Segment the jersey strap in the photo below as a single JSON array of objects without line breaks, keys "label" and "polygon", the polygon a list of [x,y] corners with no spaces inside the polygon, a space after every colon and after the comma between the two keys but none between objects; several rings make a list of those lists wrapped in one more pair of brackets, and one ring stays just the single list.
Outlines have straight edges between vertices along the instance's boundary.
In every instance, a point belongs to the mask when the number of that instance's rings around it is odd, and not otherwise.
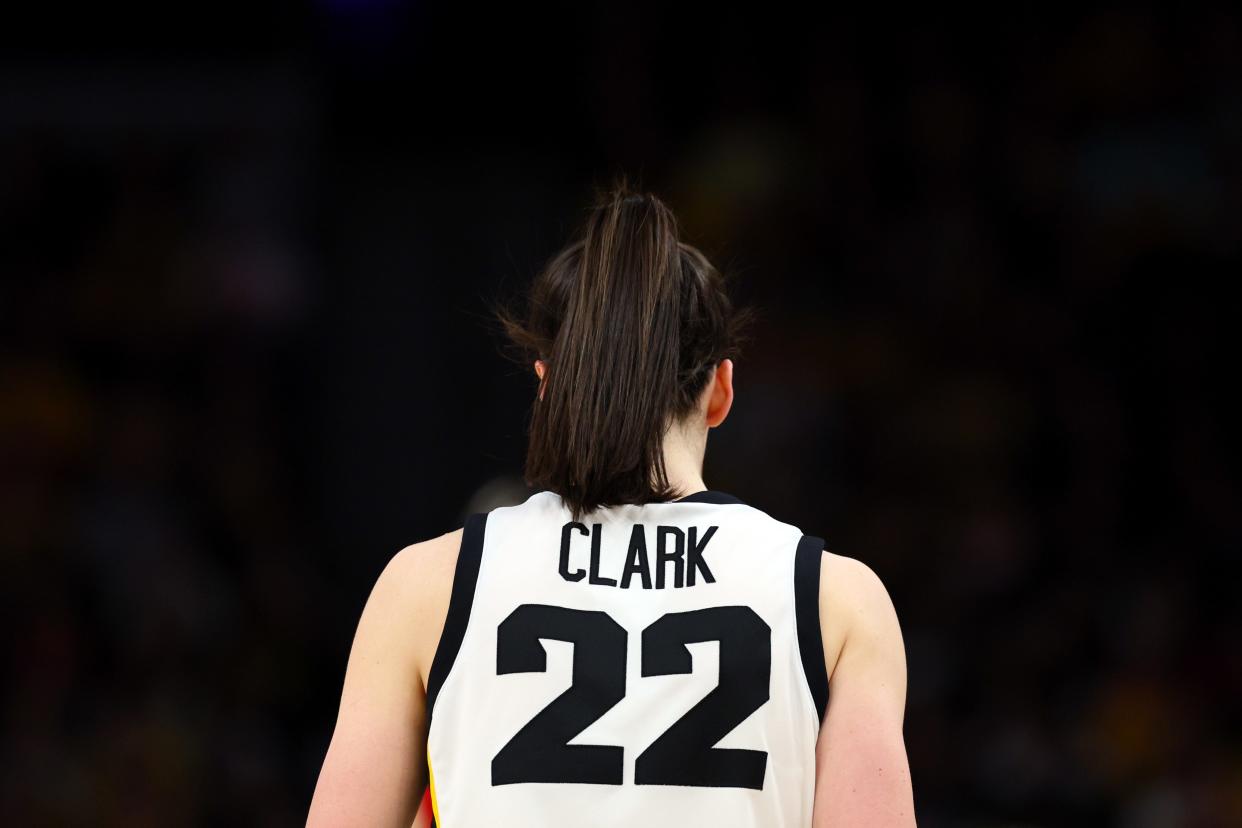
[{"label": "jersey strap", "polygon": [[820,623],[819,602],[820,569],[825,543],[821,537],[803,534],[797,547],[794,569],[795,583],[794,587],[798,645],[805,674],[821,725],[825,714],[828,698],[828,684]]},{"label": "jersey strap", "polygon": [[451,669],[462,644],[475,594],[482,553],[487,513],[473,513],[466,518],[451,591],[450,600],[443,629],[428,676],[426,697],[427,719],[431,719],[436,699]]},{"label": "jersey strap", "polygon": [[718,490],[707,489],[702,491],[696,492],[676,499],[670,502],[682,503],[687,502],[697,502],[713,504],[733,504],[748,505],[736,495]]}]

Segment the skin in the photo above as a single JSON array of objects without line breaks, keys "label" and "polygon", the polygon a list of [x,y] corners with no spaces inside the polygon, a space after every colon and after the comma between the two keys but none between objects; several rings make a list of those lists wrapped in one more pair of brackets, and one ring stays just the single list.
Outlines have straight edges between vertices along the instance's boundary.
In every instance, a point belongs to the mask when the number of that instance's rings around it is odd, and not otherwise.
[{"label": "skin", "polygon": [[[462,529],[400,549],[381,573],[362,612],[348,660],[337,721],[308,813],[307,826],[430,826],[430,808],[424,796],[428,783],[426,761],[426,689],[429,670],[445,621]],[[824,551],[821,568],[820,613],[830,700],[816,746],[817,768],[813,828],[915,826],[911,779],[903,734],[907,680],[904,644],[895,608],[881,579],[859,560]],[[727,358],[720,363],[694,414],[668,431],[664,445],[668,478],[683,494],[707,489],[701,475],[708,431],[725,421],[733,401],[733,363]],[[542,361],[535,361],[541,399],[544,391]]]}]

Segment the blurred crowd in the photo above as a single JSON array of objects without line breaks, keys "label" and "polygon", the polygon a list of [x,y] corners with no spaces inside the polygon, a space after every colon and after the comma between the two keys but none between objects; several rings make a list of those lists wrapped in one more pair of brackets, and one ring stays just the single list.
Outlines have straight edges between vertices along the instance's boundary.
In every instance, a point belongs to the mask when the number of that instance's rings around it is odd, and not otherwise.
[{"label": "blurred crowd", "polygon": [[[434,36],[458,21],[432,16],[382,25],[385,5],[324,4],[328,34],[196,64],[163,56],[62,65],[45,57],[6,64],[0,107],[0,586],[7,630],[0,808],[11,825],[301,824],[330,735],[353,627],[372,581],[400,546],[454,529],[466,512],[520,499],[524,420],[535,380],[500,360],[484,299],[515,290],[559,247],[606,170],[630,168],[675,208],[686,236],[731,275],[761,320],[736,368],[736,404],[709,442],[705,479],[869,564],[887,584],[902,623],[910,671],[906,731],[920,825],[1242,825],[1242,619],[1234,564],[1242,542],[1233,352],[1242,233],[1242,19],[1236,11],[1102,13],[1056,24],[997,20],[984,40],[946,23],[900,31],[843,24],[797,32],[726,15],[690,62],[668,30],[599,17],[558,22],[581,39],[581,75],[547,58],[518,61],[497,33],[490,60],[511,78],[427,78],[454,50]],[[562,78],[556,101],[525,102],[548,136],[501,116],[521,106],[489,99]]]}]

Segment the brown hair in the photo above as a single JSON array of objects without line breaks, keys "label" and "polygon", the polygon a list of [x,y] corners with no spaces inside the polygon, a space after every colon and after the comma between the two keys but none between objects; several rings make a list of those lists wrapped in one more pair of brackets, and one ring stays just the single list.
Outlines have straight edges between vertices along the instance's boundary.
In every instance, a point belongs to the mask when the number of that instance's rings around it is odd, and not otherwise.
[{"label": "brown hair", "polygon": [[575,518],[600,506],[670,500],[680,494],[668,484],[663,455],[663,436],[672,425],[692,411],[721,359],[737,357],[755,311],[733,308],[723,276],[698,249],[680,240],[676,216],[658,196],[633,189],[622,174],[607,192],[598,192],[577,239],[551,258],[531,285],[521,314],[500,306],[492,309],[526,371],[531,371],[534,357],[545,361],[543,399],[536,393],[529,422],[525,480],[531,487],[551,489],[562,496]]}]

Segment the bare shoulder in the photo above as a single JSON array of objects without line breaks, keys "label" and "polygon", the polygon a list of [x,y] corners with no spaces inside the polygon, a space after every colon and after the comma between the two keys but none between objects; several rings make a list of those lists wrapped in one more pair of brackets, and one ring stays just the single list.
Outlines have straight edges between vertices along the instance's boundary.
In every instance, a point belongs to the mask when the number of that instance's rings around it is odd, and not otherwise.
[{"label": "bare shoulder", "polygon": [[405,630],[424,686],[446,617],[463,529],[458,528],[439,536],[407,545],[394,554],[377,580],[372,599],[379,599],[391,607],[395,629]]},{"label": "bare shoulder", "polygon": [[839,613],[843,612],[857,617],[874,611],[892,609],[892,603],[886,587],[876,572],[861,560],[826,551],[823,555],[821,567],[821,607]]},{"label": "bare shoulder", "polygon": [[404,585],[408,588],[434,587],[436,580],[445,577],[451,582],[460,546],[463,529],[457,528],[442,535],[405,546],[392,557],[381,576]]},{"label": "bare shoulder", "polygon": [[846,642],[852,638],[856,643],[890,649],[902,647],[900,628],[895,608],[885,584],[873,569],[858,559],[825,551],[821,562],[820,602],[821,627],[830,680]]}]

